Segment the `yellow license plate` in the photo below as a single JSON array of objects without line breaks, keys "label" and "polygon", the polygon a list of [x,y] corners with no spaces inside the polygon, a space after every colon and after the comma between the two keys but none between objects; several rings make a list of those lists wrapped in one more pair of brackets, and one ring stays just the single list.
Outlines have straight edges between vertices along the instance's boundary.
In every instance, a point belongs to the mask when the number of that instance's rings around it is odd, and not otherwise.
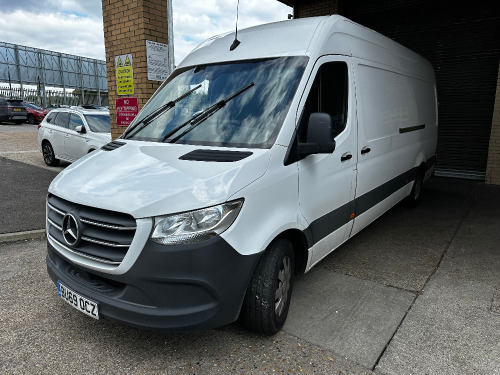
[{"label": "yellow license plate", "polygon": [[19,108],[15,108],[12,110],[17,111],[21,111],[21,109]]}]

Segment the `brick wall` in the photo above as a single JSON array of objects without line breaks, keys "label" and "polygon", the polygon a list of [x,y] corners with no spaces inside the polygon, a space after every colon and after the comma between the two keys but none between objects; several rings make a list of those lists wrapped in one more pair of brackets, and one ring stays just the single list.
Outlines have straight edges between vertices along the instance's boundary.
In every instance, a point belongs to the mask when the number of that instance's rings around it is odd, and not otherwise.
[{"label": "brick wall", "polygon": [[492,121],[490,140],[489,144],[488,161],[486,173],[486,183],[491,184],[500,185],[500,64],[499,66],[499,72],[497,78],[497,83],[495,100]]},{"label": "brick wall", "polygon": [[111,119],[111,131],[113,140],[121,135],[125,127],[117,127],[116,122],[116,102],[117,94],[115,64],[115,56],[130,53],[132,54],[133,68],[134,94],[129,96],[138,98],[139,110],[143,107],[146,102],[162,82],[147,80],[146,40],[154,41],[167,44],[168,29],[167,24],[167,0],[102,0],[104,31],[106,54],[106,62],[109,97],[109,104]]},{"label": "brick wall", "polygon": [[338,0],[321,0],[319,1],[310,1],[302,3],[296,4],[294,8],[296,18],[300,18],[338,14]]}]

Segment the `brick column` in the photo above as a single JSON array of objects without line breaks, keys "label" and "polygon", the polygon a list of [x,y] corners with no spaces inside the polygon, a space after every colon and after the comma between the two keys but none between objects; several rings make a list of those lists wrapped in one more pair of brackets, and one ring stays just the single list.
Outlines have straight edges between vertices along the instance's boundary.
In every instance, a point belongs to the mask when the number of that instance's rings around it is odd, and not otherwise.
[{"label": "brick column", "polygon": [[147,75],[146,40],[168,44],[167,11],[167,0],[102,0],[103,17],[106,57],[107,78],[109,95],[109,105],[111,120],[111,130],[112,138],[115,139],[123,133],[126,127],[118,127],[116,119],[116,99],[120,97],[117,92],[115,65],[115,56],[132,53],[134,93],[129,96],[138,98],[139,111],[159,86],[161,82],[148,80]]},{"label": "brick column", "polygon": [[495,99],[492,120],[491,131],[489,145],[488,159],[486,173],[486,183],[491,184],[500,185],[500,64],[497,79],[497,83]]},{"label": "brick column", "polygon": [[296,18],[300,18],[338,14],[338,0],[316,0],[314,1],[309,1],[297,2],[294,7],[294,13]]}]

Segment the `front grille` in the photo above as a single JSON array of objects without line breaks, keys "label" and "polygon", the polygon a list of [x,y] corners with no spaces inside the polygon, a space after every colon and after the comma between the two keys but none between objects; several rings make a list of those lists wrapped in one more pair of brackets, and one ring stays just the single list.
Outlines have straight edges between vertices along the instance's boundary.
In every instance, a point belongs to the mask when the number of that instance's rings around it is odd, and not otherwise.
[{"label": "front grille", "polygon": [[[70,202],[54,195],[49,195],[47,203],[47,214],[48,236],[55,242],[74,254],[106,264],[119,265],[125,256],[135,235],[136,221],[132,216],[122,213],[99,209]],[[78,221],[79,241],[73,246],[69,245],[63,234],[63,218],[69,213]]]}]

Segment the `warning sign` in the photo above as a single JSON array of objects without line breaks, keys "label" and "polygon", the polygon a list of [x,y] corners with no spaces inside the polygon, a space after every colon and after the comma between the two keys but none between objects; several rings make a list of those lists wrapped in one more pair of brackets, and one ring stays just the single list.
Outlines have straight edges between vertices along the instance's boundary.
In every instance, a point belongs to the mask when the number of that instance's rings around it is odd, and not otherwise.
[{"label": "warning sign", "polygon": [[134,94],[133,75],[132,54],[126,54],[124,55],[120,55],[115,57],[116,78],[117,82],[117,95],[130,95]]},{"label": "warning sign", "polygon": [[119,126],[129,126],[133,119],[137,116],[138,112],[138,98],[130,98],[116,98],[117,124]]}]

